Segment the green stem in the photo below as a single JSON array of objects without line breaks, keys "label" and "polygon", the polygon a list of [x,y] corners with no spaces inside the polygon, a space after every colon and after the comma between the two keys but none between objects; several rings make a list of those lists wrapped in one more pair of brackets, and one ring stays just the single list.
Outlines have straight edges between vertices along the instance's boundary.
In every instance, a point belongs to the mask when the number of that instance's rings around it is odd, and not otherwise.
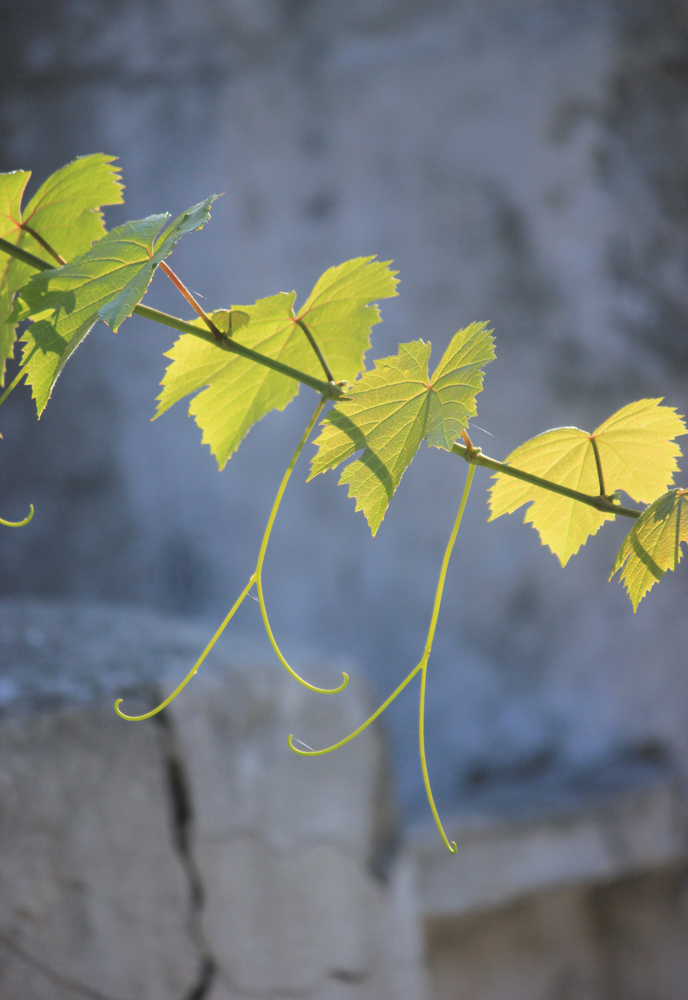
[{"label": "green stem", "polygon": [[37,256],[17,246],[4,238],[0,238],[0,250],[9,255],[36,269],[43,271],[47,270],[54,269],[54,265],[47,263]]},{"label": "green stem", "polygon": [[262,583],[262,572],[264,560],[272,529],[285,490],[299,456],[327,400],[323,397],[319,402],[297,446],[277,492],[263,537],[255,570],[256,589],[265,631],[276,655],[284,667],[297,681],[310,690],[319,693],[327,694],[340,692],[346,687],[349,681],[348,675],[343,671],[343,683],[335,689],[326,689],[314,686],[299,676],[289,664],[283,655],[274,637],[270,624],[265,604]]},{"label": "green stem", "polygon": [[[327,399],[338,400],[345,396],[343,388],[333,382],[327,382],[320,380],[242,345],[232,338],[222,334],[219,341],[215,333],[204,329],[155,309],[138,304],[133,310],[134,314],[207,341],[220,349],[232,352],[278,372],[303,384],[317,391]],[[39,258],[0,237],[0,250],[16,258],[33,267],[43,271],[53,269],[53,265],[48,264]]]},{"label": "green stem", "polygon": [[220,340],[209,330],[204,329],[155,309],[138,304],[134,310],[134,314],[188,334],[198,337],[219,348],[239,355],[278,372],[315,390],[327,399],[338,400],[345,396],[344,390],[335,383],[325,382],[250,349],[225,334],[221,334]]},{"label": "green stem", "polygon": [[479,449],[471,450],[457,442],[452,446],[452,452],[461,457],[471,464],[487,468],[521,480],[586,504],[604,513],[619,515],[635,519],[639,518],[642,512],[613,503],[604,497],[587,495],[516,468],[506,463],[500,462],[482,454]]}]

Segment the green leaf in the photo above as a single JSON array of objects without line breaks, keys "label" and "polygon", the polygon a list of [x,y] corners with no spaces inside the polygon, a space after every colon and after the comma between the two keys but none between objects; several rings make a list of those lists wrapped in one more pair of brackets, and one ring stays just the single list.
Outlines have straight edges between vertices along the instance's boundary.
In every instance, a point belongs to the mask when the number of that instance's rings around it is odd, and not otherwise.
[{"label": "green leaf", "polygon": [[[294,310],[295,292],[283,293],[257,300],[254,305],[233,307],[231,316],[245,315],[249,320],[232,333],[242,344],[310,375],[323,378],[322,368],[298,321],[305,323],[328,362],[336,380],[352,381],[364,366],[364,354],[370,345],[370,330],[381,318],[372,301],[396,295],[396,280],[388,265],[368,257],[349,261],[325,271],[298,315]],[[163,390],[158,399],[157,417],[185,395],[203,389],[190,404],[189,412],[203,431],[203,442],[209,445],[222,469],[252,425],[273,409],[283,410],[299,391],[298,383],[257,363],[219,349],[190,335],[183,335],[166,355],[172,359],[163,379]],[[230,313],[223,311],[216,316],[227,317]]]},{"label": "green leaf", "polygon": [[124,224],[103,237],[88,251],[61,268],[36,274],[18,295],[13,320],[33,317],[34,323],[21,337],[25,344],[22,361],[27,370],[27,381],[32,387],[39,417],[46,405],[55,382],[67,360],[99,319],[105,321],[115,333],[144,296],[157,264],[170,254],[183,234],[202,227],[209,217],[211,204],[217,196],[212,196],[181,215],[159,235],[170,215],[158,215]]},{"label": "green leaf", "polygon": [[[20,171],[0,175],[0,235],[49,262],[56,263],[32,233],[20,228],[25,225],[35,231],[66,260],[88,249],[93,241],[101,238],[105,231],[100,206],[122,202],[122,187],[119,176],[119,168],[111,166],[115,158],[100,153],[75,160],[48,177],[22,214],[21,200],[31,172]],[[4,375],[4,362],[11,352],[15,337],[15,323],[9,321],[14,293],[24,285],[35,272],[29,266],[13,258],[3,258],[0,280],[0,366]]]},{"label": "green leaf", "polygon": [[[31,172],[21,171],[0,175],[0,236],[54,265],[55,260],[23,225],[38,233],[51,247],[67,261],[86,250],[106,233],[100,206],[122,203],[123,199],[119,168],[113,165],[114,157],[98,153],[75,160],[54,173],[47,179],[22,213],[21,202]],[[0,255],[0,385],[3,384],[5,359],[11,355],[15,338],[15,322],[9,322],[14,294],[32,277],[34,270],[16,259]]]},{"label": "green leaf", "polygon": [[482,388],[483,374],[480,368],[494,358],[493,341],[485,323],[474,323],[454,336],[433,376],[429,377],[428,367],[431,345],[420,340],[400,345],[398,354],[377,361],[374,369],[365,373],[351,389],[351,399],[337,403],[323,422],[323,430],[314,443],[319,449],[313,460],[309,479],[336,466],[362,448],[363,454],[345,468],[338,482],[349,485],[349,496],[356,497],[356,510],[363,510],[374,536],[404,472],[412,460],[422,440],[426,437],[428,445],[449,450],[476,411],[475,397]]},{"label": "green leaf", "polygon": [[[361,257],[328,269],[317,282],[297,318],[305,322],[323,352],[336,381],[353,381],[364,368],[364,356],[370,346],[371,327],[381,321],[377,305],[370,305],[381,299],[396,296],[397,274],[389,269],[391,262],[380,262],[371,257]],[[320,375],[320,369],[309,346],[297,335],[296,340],[301,349],[299,353],[308,358],[311,367],[305,369],[294,361],[288,363],[310,374]],[[299,331],[291,331],[292,336]]]},{"label": "green leaf", "polygon": [[[648,503],[671,484],[681,450],[673,439],[686,433],[685,423],[672,407],[661,406],[661,399],[642,399],[621,409],[602,424],[591,434],[572,426],[548,431],[526,442],[510,454],[506,461],[522,470],[594,497],[601,494],[594,444],[598,450],[606,496],[622,490],[637,502]],[[490,496],[491,520],[506,513],[512,513],[525,503],[532,503],[523,519],[539,532],[542,544],[549,546],[564,566],[590,536],[595,534],[606,520],[614,520],[614,515],[600,512],[589,506],[497,472]]]},{"label": "green leaf", "polygon": [[681,543],[688,543],[688,490],[674,489],[657,498],[640,516],[622,544],[609,579],[611,580],[617,571],[622,570],[621,576],[635,613],[642,598],[667,570],[675,570],[682,556]]},{"label": "green leaf", "polygon": [[[14,259],[0,254],[0,386],[4,385],[5,365],[12,352],[15,339],[15,324],[8,321],[12,311],[14,294],[18,287],[9,275]],[[21,198],[31,173],[21,171],[0,174],[0,236],[13,242],[18,242],[15,218],[21,218]]]}]

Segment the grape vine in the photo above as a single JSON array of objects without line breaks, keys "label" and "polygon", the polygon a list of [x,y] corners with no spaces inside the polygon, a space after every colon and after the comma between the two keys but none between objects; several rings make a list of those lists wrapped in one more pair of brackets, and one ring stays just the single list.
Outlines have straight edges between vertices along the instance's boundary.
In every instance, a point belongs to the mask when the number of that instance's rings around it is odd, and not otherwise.
[{"label": "grape vine", "polygon": [[[119,698],[114,707],[121,719],[140,722],[160,712],[184,689],[254,587],[266,633],[277,658],[297,682],[320,694],[337,694],[348,685],[348,675],[334,688],[318,688],[299,675],[283,656],[270,625],[262,584],[263,563],[280,504],[298,458],[328,402],[332,404],[321,425],[309,479],[347,462],[339,478],[376,535],[400,480],[422,442],[468,462],[467,475],[440,569],[426,641],[420,660],[376,711],[350,734],[325,749],[298,748],[294,735],[287,737],[292,750],[303,757],[330,753],[356,738],[420,674],[418,737],[422,773],[430,809],[446,847],[454,854],[435,806],[425,754],[425,698],[428,667],[439,616],[447,570],[477,465],[494,471],[489,520],[526,506],[525,518],[563,565],[607,522],[619,516],[634,520],[609,576],[619,572],[635,612],[645,593],[681,560],[681,544],[688,541],[688,491],[673,484],[681,452],[675,439],[687,433],[684,419],[658,398],[630,402],[591,433],[571,426],[546,431],[515,449],[503,462],[485,456],[467,434],[487,365],[494,357],[493,338],[485,323],[474,323],[456,333],[430,376],[431,344],[421,340],[400,344],[398,353],[365,366],[372,328],[381,318],[376,302],[396,295],[397,278],[389,263],[362,256],[325,271],[299,310],[294,291],[207,313],[166,261],[181,238],[207,224],[215,194],[176,217],[153,215],[106,231],[101,208],[123,202],[119,169],[111,156],[96,154],[73,161],[49,177],[24,209],[21,203],[30,172],[0,173],[0,389],[4,386],[6,361],[14,357],[19,327],[22,352],[18,374],[0,396],[0,405],[22,381],[30,387],[40,419],[64,365],[99,320],[115,332],[133,313],[181,333],[165,357],[169,357],[155,418],[189,395],[189,408],[221,470],[254,424],[272,410],[283,410],[305,385],[320,397],[279,486],[261,542],[254,571],[225,618],[185,678],[161,704],[138,717],[123,713]],[[141,304],[157,267],[167,276],[198,317],[190,322]],[[24,521],[0,523],[17,529],[32,520],[33,505]],[[641,508],[622,505],[622,492]]]}]

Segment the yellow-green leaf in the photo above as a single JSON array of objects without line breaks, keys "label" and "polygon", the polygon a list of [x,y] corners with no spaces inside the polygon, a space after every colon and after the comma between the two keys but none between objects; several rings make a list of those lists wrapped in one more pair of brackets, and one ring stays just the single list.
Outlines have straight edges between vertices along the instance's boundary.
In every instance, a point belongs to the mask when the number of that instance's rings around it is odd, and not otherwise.
[{"label": "yellow-green leaf", "polygon": [[210,207],[216,196],[212,196],[181,215],[161,233],[170,215],[158,215],[124,224],[104,236],[88,251],[62,267],[36,274],[17,296],[13,320],[31,317],[34,322],[23,334],[24,349],[21,363],[27,369],[27,383],[31,385],[39,416],[47,403],[54,384],[67,360],[98,320],[104,320],[115,333],[123,321],[130,315],[145,293],[157,264],[170,254],[183,234],[202,227],[209,217]]},{"label": "yellow-green leaf", "polygon": [[[100,153],[76,159],[51,175],[44,183],[22,212],[21,201],[31,172],[19,171],[0,175],[0,236],[52,264],[57,262],[34,236],[36,232],[66,261],[85,251],[106,233],[100,208],[105,205],[118,204],[123,201],[119,167],[113,165],[115,158]],[[19,260],[0,254],[0,386],[3,382],[5,359],[11,355],[15,339],[15,322],[9,322],[14,294],[35,274],[33,269]]]},{"label": "yellow-green leaf", "polygon": [[635,612],[641,599],[664,574],[668,570],[675,570],[682,556],[681,543],[688,543],[688,490],[674,489],[657,498],[640,516],[622,544],[609,579],[611,580],[617,571],[621,570],[621,577]]},{"label": "yellow-green leaf", "polygon": [[[506,462],[522,470],[591,496],[610,495],[622,490],[637,502],[648,503],[671,484],[681,450],[674,439],[686,433],[685,423],[672,407],[661,406],[662,399],[644,399],[628,405],[610,417],[591,434],[574,427],[560,428],[548,431],[526,442],[509,455]],[[497,472],[490,496],[491,520],[514,511],[525,503],[531,503],[523,519],[539,532],[542,543],[549,546],[564,565],[607,520],[614,520],[614,515],[600,512],[591,507]],[[601,467],[604,489],[600,485],[595,446]]]},{"label": "yellow-green leaf", "polygon": [[430,445],[448,450],[476,412],[475,397],[482,387],[483,373],[480,368],[494,358],[492,338],[484,323],[475,323],[455,335],[431,379],[428,370],[431,345],[420,340],[400,345],[398,355],[378,360],[374,369],[365,373],[351,388],[351,399],[337,403],[323,423],[323,430],[315,442],[318,452],[313,459],[310,478],[338,465],[362,448],[363,454],[345,468],[338,482],[349,485],[349,496],[356,497],[356,510],[364,511],[373,535],[377,532],[394,492],[423,439]]},{"label": "yellow-green leaf", "polygon": [[[363,367],[365,353],[370,345],[370,330],[381,319],[374,300],[396,295],[397,281],[388,264],[367,257],[355,259],[329,269],[321,276],[301,311],[294,311],[295,292],[282,293],[258,300],[255,304],[232,307],[231,316],[244,315],[249,320],[240,327],[236,324],[233,334],[242,344],[307,374],[323,379],[323,370],[299,322],[305,323],[327,361],[336,381],[352,381]],[[251,426],[273,409],[283,410],[299,391],[299,384],[290,378],[252,361],[219,349],[190,335],[182,335],[167,354],[172,360],[162,381],[163,390],[158,399],[157,417],[185,395],[203,389],[191,402],[189,411],[203,432],[203,442],[209,445],[221,469],[236,450]],[[222,311],[216,314],[225,323],[229,313]]]},{"label": "yellow-green leaf", "polygon": [[[15,339],[15,323],[8,321],[13,307],[13,298],[18,286],[11,276],[11,267],[15,259],[0,253],[0,386],[4,385],[5,364],[12,352]],[[21,200],[25,186],[30,176],[30,172],[17,171],[10,173],[0,174],[0,237],[7,239],[16,244],[18,240],[17,218],[21,219]]]}]

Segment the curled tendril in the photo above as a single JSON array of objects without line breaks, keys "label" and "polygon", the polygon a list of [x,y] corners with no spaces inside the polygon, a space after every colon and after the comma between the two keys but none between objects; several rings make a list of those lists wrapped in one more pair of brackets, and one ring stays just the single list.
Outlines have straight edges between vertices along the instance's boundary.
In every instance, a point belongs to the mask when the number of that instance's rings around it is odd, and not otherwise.
[{"label": "curled tendril", "polygon": [[283,655],[274,638],[268,617],[263,594],[262,581],[262,570],[266,552],[272,529],[284,492],[299,456],[326,402],[325,397],[322,397],[315,410],[294,453],[278,489],[262,540],[255,572],[257,593],[263,622],[266,633],[273,649],[278,658],[290,675],[306,688],[317,693],[328,694],[338,693],[345,689],[350,681],[347,672],[342,672],[343,682],[338,687],[330,689],[321,688],[311,684],[295,672]]},{"label": "curled tendril", "polygon": [[436,807],[429,778],[425,748],[424,731],[425,697],[428,659],[426,656],[422,665],[419,705],[419,747],[423,779],[427,798],[437,827],[447,849],[454,855],[457,851],[456,841],[449,842],[445,832]]},{"label": "curled tendril", "polygon": [[305,687],[313,692],[325,694],[332,694],[341,692],[348,686],[349,676],[346,672],[342,671],[343,682],[336,688],[328,689],[315,686],[297,674],[284,657],[273,635],[266,609],[263,593],[261,577],[259,573],[256,583],[257,594],[262,617],[265,630],[271,645],[277,657],[290,675]]},{"label": "curled tendril", "polygon": [[301,750],[294,746],[295,735],[291,734],[288,738],[289,747],[296,753],[303,756],[317,756],[326,754],[342,747],[352,740],[362,732],[380,716],[423,667],[423,660],[415,666],[401,683],[371,716],[360,726],[343,739],[333,745],[319,750]]},{"label": "curled tendril", "polygon": [[[220,626],[194,665],[184,679],[163,702],[149,712],[135,716],[130,716],[121,711],[122,698],[117,699],[114,706],[116,713],[125,721],[142,721],[150,718],[166,708],[179,694],[195,674],[247,596],[254,584],[256,584],[262,617],[269,640],[280,661],[292,676],[309,690],[322,694],[337,693],[345,689],[350,681],[347,673],[343,672],[343,683],[334,689],[321,688],[311,684],[299,676],[287,662],[276,643],[269,622],[263,596],[261,574],[268,541],[283,494],[297,460],[327,400],[322,397],[294,453],[278,490],[262,540],[256,568],[246,586]],[[31,507],[31,517],[34,511]]]},{"label": "curled tendril", "polygon": [[11,527],[16,528],[24,526],[29,523],[32,519],[34,515],[34,508],[31,503],[29,513],[26,518],[18,522],[13,522],[0,518],[0,525],[7,527]]},{"label": "curled tendril", "polygon": [[165,700],[154,709],[144,714],[137,716],[129,716],[122,712],[119,707],[123,701],[122,697],[117,699],[114,706],[116,713],[123,719],[127,721],[142,721],[156,715],[171,703],[183,689],[195,674],[217,641],[248,594],[256,579],[255,574],[253,574],[242,592],[190,671],[183,680]]}]

